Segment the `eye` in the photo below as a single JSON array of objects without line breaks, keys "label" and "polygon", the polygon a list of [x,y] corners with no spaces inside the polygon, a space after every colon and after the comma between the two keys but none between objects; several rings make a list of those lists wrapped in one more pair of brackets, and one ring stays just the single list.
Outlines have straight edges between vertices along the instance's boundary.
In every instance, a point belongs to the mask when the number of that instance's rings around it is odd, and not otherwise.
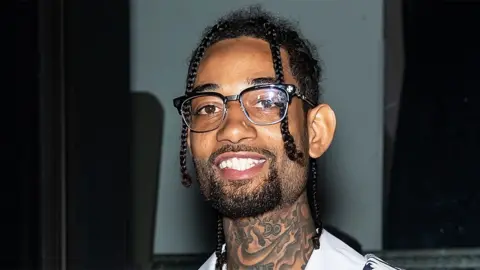
[{"label": "eye", "polygon": [[265,99],[261,100],[257,100],[256,104],[253,107],[265,110],[273,109],[277,109],[279,108],[281,109],[285,107],[285,106],[284,102],[279,101],[270,99]]},{"label": "eye", "polygon": [[205,105],[198,109],[197,109],[195,114],[200,115],[208,115],[217,113],[221,112],[221,108],[216,107],[218,106],[212,105]]},{"label": "eye", "polygon": [[272,100],[270,99],[264,99],[262,100],[257,100],[256,105],[255,103],[254,107],[265,109],[269,109],[278,105]]}]

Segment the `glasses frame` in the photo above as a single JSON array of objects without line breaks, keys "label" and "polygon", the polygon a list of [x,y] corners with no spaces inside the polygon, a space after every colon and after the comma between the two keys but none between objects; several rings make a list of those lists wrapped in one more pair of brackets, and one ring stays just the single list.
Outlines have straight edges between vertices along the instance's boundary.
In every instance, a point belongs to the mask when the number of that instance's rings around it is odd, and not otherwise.
[{"label": "glasses frame", "polygon": [[[227,103],[233,101],[239,101],[242,110],[244,114],[250,122],[256,125],[263,126],[273,125],[282,121],[286,116],[293,97],[297,97],[304,101],[310,106],[315,107],[315,103],[310,100],[303,94],[299,90],[295,85],[289,84],[260,84],[246,88],[236,95],[225,96],[217,92],[198,92],[192,93],[178,97],[172,100],[175,107],[185,123],[192,132],[203,133],[212,131],[220,127],[223,122],[225,121],[228,111]],[[247,112],[241,99],[242,95],[248,92],[259,90],[266,88],[272,88],[284,92],[287,97],[287,105],[283,114],[279,120],[266,124],[256,122],[251,119]],[[183,105],[190,100],[200,96],[214,96],[220,98],[223,102],[224,105],[222,118],[218,125],[214,128],[203,131],[199,131],[192,129],[186,120],[182,110]]]}]

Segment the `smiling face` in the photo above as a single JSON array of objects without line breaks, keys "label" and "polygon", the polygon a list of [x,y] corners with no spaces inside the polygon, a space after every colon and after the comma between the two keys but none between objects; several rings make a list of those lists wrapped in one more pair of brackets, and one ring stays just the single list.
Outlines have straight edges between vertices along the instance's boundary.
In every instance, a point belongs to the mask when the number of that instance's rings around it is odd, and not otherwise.
[{"label": "smiling face", "polygon": [[[291,161],[286,155],[279,123],[271,125],[255,125],[247,118],[238,101],[230,101],[227,106],[227,114],[225,119],[217,129],[205,133],[189,132],[188,140],[202,193],[223,215],[233,218],[254,216],[295,202],[305,189],[307,180],[306,160],[299,162]],[[268,82],[275,78],[270,48],[268,43],[259,39],[243,37],[221,41],[211,46],[206,52],[200,64],[194,88],[217,92],[225,96],[238,95],[241,91],[254,85]],[[328,146],[316,141],[311,134],[317,134],[316,139],[322,134],[318,129],[324,127],[320,124],[315,125],[315,116],[321,111],[325,114],[331,112],[328,106],[327,111],[315,109],[313,116],[305,117],[302,100],[294,97],[288,108],[289,129],[299,150],[308,156],[318,157]],[[281,54],[286,84],[298,85],[290,71],[287,54],[282,50]],[[307,119],[311,119],[311,123],[307,123]],[[308,147],[313,143],[314,147]]]}]

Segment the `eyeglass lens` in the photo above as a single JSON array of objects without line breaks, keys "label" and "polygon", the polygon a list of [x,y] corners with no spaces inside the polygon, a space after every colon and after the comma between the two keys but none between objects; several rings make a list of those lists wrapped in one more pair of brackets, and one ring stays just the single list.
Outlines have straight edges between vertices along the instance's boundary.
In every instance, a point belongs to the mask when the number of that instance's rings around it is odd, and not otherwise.
[{"label": "eyeglass lens", "polygon": [[[285,116],[288,103],[288,96],[286,92],[279,89],[267,87],[241,93],[240,100],[243,110],[248,119],[254,124],[263,125],[273,124],[281,120]],[[201,132],[213,130],[219,127],[222,123],[226,115],[226,105],[223,99],[218,96],[208,95],[197,96],[186,100],[182,105],[182,114],[187,124],[192,130]]]}]

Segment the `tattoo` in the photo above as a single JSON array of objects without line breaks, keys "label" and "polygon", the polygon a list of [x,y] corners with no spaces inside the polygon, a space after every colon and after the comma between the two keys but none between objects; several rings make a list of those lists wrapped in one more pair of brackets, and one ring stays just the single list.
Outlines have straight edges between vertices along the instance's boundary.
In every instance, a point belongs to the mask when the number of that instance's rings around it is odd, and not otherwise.
[{"label": "tattoo", "polygon": [[224,219],[224,227],[226,236],[228,263],[228,269],[238,270],[242,269],[255,270],[271,270],[304,269],[309,258],[313,251],[313,246],[312,237],[315,232],[314,222],[312,218],[307,200],[305,192],[294,204],[285,209],[282,209],[256,217],[237,220]]},{"label": "tattoo", "polygon": [[[264,265],[259,265],[247,267],[248,270],[272,270],[274,269],[274,265],[273,263],[269,263]],[[234,267],[233,265],[233,269],[238,270],[242,269],[241,268],[239,265],[235,265]]]}]

